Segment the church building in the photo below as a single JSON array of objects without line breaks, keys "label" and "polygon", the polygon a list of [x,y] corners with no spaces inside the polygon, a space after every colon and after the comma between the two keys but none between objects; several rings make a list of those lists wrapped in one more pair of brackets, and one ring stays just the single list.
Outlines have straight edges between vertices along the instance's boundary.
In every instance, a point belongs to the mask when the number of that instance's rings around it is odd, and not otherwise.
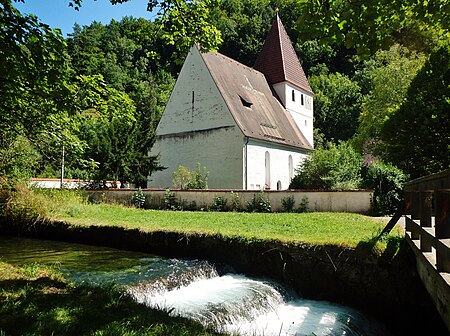
[{"label": "church building", "polygon": [[157,138],[150,155],[159,155],[159,163],[167,169],[156,172],[149,178],[148,188],[166,188],[172,186],[172,174],[182,165],[194,170],[199,162],[209,172],[208,186],[212,189],[277,190],[287,189],[297,167],[313,148],[313,93],[292,44],[278,14],[269,32],[262,50],[253,69],[217,52],[202,53],[196,45],[192,47],[186,58],[156,131]]}]

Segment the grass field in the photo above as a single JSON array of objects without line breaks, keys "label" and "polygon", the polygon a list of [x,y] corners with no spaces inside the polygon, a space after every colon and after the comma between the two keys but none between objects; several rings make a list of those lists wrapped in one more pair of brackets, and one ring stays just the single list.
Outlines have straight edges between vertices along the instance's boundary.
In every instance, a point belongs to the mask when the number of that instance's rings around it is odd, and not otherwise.
[{"label": "grass field", "polygon": [[[118,226],[142,230],[147,232],[154,231],[180,232],[188,234],[196,234],[219,235],[226,237],[236,237],[252,240],[276,240],[288,243],[325,244],[353,247],[362,242],[371,240],[379,234],[386,222],[379,219],[357,214],[345,213],[252,213],[230,212],[193,212],[185,211],[181,212],[158,210],[145,210],[110,204],[85,204],[75,204],[64,209],[59,208],[51,214],[52,219],[65,221],[72,224],[85,226],[92,225]],[[400,230],[396,230],[390,235],[397,237],[402,234]]]}]

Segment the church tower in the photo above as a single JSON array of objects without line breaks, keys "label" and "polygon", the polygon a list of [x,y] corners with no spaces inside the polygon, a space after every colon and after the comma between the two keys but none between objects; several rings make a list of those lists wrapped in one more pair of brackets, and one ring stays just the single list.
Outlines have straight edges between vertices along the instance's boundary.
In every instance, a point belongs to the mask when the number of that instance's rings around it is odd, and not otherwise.
[{"label": "church tower", "polygon": [[288,35],[278,15],[277,14],[261,51],[255,63],[254,68],[263,73],[277,94],[282,104],[291,115],[299,128],[310,144],[313,148],[313,93],[297,55]]}]

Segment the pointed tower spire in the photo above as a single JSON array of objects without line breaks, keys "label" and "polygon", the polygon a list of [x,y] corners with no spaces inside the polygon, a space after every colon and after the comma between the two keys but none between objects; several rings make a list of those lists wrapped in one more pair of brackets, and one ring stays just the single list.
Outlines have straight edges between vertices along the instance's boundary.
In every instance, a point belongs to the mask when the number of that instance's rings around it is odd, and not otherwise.
[{"label": "pointed tower spire", "polygon": [[255,63],[254,68],[264,74],[271,85],[283,82],[288,82],[313,95],[313,93],[290,39],[279,17],[277,11],[276,17],[268,34],[263,47]]}]

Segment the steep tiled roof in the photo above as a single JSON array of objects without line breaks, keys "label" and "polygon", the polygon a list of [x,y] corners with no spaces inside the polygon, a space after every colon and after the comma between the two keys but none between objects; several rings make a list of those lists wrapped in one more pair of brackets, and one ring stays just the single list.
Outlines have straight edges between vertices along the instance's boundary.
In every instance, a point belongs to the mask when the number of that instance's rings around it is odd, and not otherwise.
[{"label": "steep tiled roof", "polygon": [[274,84],[285,81],[289,82],[310,93],[313,93],[302,67],[286,31],[277,13],[276,18],[273,23],[271,29],[268,34],[264,46],[255,63],[254,68],[262,72],[267,78],[270,84]]},{"label": "steep tiled roof", "polygon": [[239,63],[221,54],[213,52],[201,54],[204,61],[233,117],[245,136],[251,138],[274,142],[305,149],[313,149],[296,124],[289,112],[285,110],[273,93],[264,75],[260,72]]}]

